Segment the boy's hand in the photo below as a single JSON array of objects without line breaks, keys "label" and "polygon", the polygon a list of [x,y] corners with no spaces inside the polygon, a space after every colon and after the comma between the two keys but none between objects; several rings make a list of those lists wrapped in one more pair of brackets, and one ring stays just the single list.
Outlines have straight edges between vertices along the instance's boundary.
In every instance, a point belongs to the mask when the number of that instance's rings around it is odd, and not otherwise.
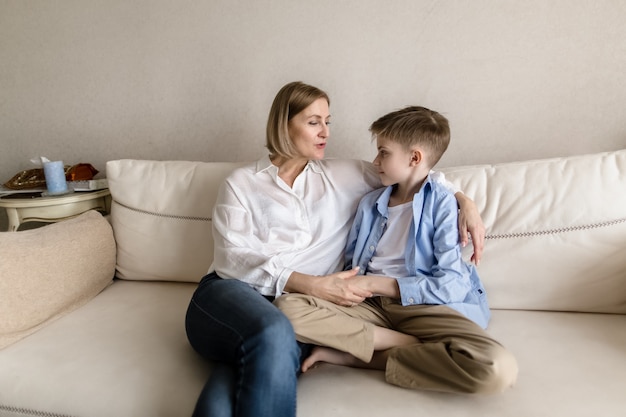
[{"label": "boy's hand", "polygon": [[459,206],[459,214],[458,221],[461,246],[463,247],[467,246],[469,240],[468,237],[471,237],[474,250],[471,261],[478,265],[481,259],[484,247],[485,233],[485,228],[481,217],[474,201],[458,192],[456,196]]}]

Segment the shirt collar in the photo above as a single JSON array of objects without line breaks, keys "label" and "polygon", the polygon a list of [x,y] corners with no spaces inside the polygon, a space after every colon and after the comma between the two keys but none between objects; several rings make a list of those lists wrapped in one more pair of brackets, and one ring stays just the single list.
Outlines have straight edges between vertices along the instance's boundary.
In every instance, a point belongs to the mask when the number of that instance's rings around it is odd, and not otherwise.
[{"label": "shirt collar", "polygon": [[[265,155],[265,156],[257,161],[256,166],[256,174],[266,171],[276,177],[278,173],[278,167],[273,164],[270,159],[269,155]],[[303,172],[310,168],[314,172],[318,173],[322,173],[323,171],[320,165],[320,161],[309,160],[303,170]]]},{"label": "shirt collar", "polygon": [[270,170],[275,166],[271,163],[271,162],[268,155],[265,155],[265,156],[258,160],[257,159],[256,166],[256,173],[259,173],[263,171]]},{"label": "shirt collar", "polygon": [[[376,202],[377,209],[380,214],[386,217],[388,212],[388,207],[390,198],[393,191],[394,186],[393,185],[385,188],[385,189],[377,199]],[[429,174],[424,181],[418,193],[414,194],[413,201],[413,207],[418,195],[422,194],[422,191],[427,188],[425,187],[432,188],[432,183],[433,181],[430,174]]]}]

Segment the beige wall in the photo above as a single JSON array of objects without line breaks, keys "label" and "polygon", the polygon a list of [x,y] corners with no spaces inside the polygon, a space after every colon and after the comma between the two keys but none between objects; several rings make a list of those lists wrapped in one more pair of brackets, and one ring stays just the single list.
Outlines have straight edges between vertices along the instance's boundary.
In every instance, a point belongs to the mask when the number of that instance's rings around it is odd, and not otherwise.
[{"label": "beige wall", "polygon": [[408,104],[421,104],[443,112],[451,120],[453,143],[439,166],[499,162],[613,150],[626,147],[626,0],[526,0],[522,1],[478,0],[471,1],[363,0],[345,1],[243,0],[0,0],[0,180],[5,181],[19,170],[30,168],[29,159],[38,154],[72,163],[90,162],[103,171],[106,160],[124,158],[228,161],[257,159],[263,152],[265,118],[275,92],[287,81],[302,80],[326,89],[332,98],[333,138],[326,155],[370,159],[374,156],[366,127],[376,116]]}]

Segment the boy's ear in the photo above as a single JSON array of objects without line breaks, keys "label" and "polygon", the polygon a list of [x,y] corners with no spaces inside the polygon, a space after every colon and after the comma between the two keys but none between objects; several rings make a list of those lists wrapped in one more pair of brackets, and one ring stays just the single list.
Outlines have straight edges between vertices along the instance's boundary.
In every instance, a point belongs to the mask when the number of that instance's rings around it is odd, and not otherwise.
[{"label": "boy's ear", "polygon": [[417,149],[413,149],[411,152],[411,165],[413,166],[418,164],[422,162],[424,157],[424,156],[421,150]]}]

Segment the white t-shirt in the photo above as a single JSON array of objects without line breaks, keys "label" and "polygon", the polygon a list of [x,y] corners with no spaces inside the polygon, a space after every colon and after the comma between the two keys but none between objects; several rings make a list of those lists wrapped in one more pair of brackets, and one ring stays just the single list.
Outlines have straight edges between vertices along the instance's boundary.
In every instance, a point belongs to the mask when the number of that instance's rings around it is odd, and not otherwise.
[{"label": "white t-shirt", "polygon": [[397,206],[388,207],[388,219],[386,224],[386,228],[381,237],[372,258],[369,263],[368,267],[367,274],[388,276],[396,278],[410,276],[406,266],[405,254],[406,244],[408,240],[410,227],[413,220],[413,211],[412,202],[408,202]]}]

